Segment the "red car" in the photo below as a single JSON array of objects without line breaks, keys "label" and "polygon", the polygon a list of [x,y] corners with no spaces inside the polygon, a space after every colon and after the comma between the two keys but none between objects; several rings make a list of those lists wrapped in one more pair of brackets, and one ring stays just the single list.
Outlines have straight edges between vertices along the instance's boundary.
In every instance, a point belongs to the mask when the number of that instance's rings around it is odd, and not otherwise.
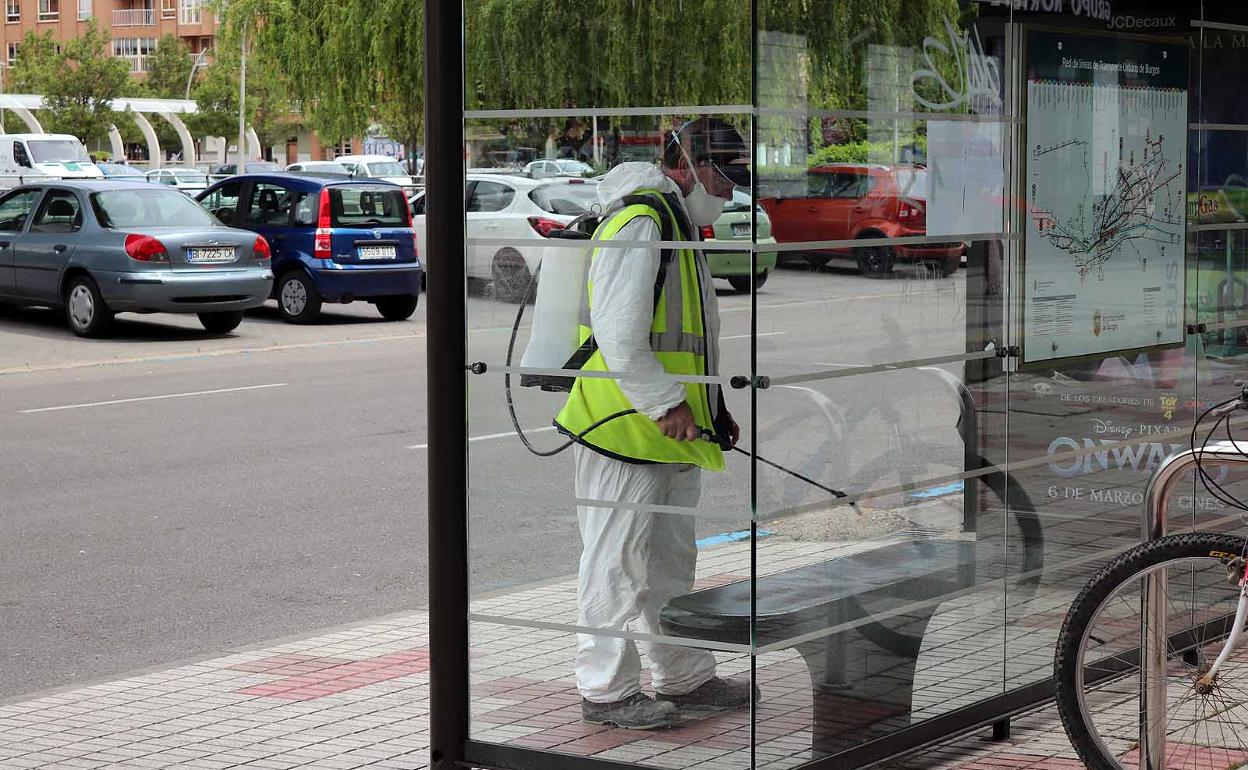
[{"label": "red car", "polygon": [[[926,236],[927,171],[924,166],[838,163],[808,169],[806,194],[798,197],[774,196],[759,199],[771,220],[773,233],[778,242],[807,242]],[[877,277],[890,273],[898,261],[934,263],[943,275],[950,275],[958,269],[964,248],[963,242],[886,246],[846,247],[811,251],[805,255],[813,267],[821,267],[834,258],[853,259],[863,276]]]}]

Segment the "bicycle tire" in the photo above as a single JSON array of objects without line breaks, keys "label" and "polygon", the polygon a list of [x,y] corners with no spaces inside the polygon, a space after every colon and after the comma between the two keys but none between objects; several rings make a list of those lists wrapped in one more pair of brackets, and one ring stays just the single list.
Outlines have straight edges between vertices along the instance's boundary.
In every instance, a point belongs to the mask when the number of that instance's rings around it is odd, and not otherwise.
[{"label": "bicycle tire", "polygon": [[[1030,498],[1017,480],[1004,471],[996,470],[973,479],[986,485],[1012,514],[1023,541],[1023,577],[1014,584],[1023,589],[1021,600],[1034,595],[1042,574],[1045,556],[1045,542],[1044,533]],[[923,634],[913,634],[893,628],[881,622],[870,622],[857,627],[858,633],[876,645],[900,657],[917,658],[921,650]],[[992,466],[984,457],[977,455],[973,458],[974,467],[968,470],[979,470]],[[864,468],[885,467],[880,463],[893,463],[897,458],[890,456],[883,456]],[[865,616],[873,614],[855,598],[850,597],[856,611]],[[925,455],[934,457],[949,456],[945,453],[922,451]],[[863,488],[859,483],[849,487],[854,490]]]},{"label": "bicycle tire", "polygon": [[1215,554],[1244,554],[1245,539],[1238,536],[1204,532],[1197,532],[1170,536],[1137,546],[1118,556],[1089,580],[1074,600],[1064,620],[1058,639],[1054,661],[1054,674],[1058,712],[1069,739],[1084,764],[1091,770],[1126,770],[1123,764],[1103,749],[1103,742],[1096,737],[1090,716],[1084,709],[1079,686],[1079,653],[1102,604],[1113,596],[1116,589],[1141,573],[1169,561],[1190,558],[1215,558]]}]

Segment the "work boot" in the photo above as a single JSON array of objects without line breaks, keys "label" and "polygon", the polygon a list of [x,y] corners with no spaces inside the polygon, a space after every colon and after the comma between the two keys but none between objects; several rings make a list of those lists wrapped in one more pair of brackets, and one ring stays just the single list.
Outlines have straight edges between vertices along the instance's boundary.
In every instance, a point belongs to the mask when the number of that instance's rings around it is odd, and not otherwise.
[{"label": "work boot", "polygon": [[583,699],[582,704],[583,721],[595,724],[611,725],[629,729],[645,730],[675,726],[679,721],[677,706],[671,703],[657,701],[647,696],[642,691],[622,700],[609,703],[596,703]]},{"label": "work boot", "polygon": [[760,691],[745,679],[731,679],[714,677],[691,692],[681,695],[657,694],[657,700],[661,703],[670,703],[682,710],[721,711],[736,709],[747,705],[750,701],[752,692],[755,702],[760,698]]}]

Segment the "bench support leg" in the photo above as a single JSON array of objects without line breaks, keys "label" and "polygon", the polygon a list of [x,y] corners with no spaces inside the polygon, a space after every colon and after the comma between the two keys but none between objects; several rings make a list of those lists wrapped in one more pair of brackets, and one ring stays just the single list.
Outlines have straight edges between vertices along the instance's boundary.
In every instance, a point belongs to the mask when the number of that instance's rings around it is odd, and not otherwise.
[{"label": "bench support leg", "polygon": [[992,728],[992,741],[1005,741],[1009,739],[1011,735],[1011,718],[1006,718],[993,723]]}]

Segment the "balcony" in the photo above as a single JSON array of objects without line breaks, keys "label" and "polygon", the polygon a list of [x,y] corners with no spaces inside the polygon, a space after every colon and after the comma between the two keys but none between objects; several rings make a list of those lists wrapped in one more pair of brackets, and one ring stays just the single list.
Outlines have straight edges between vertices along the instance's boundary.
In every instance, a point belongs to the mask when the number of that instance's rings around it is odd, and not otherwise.
[{"label": "balcony", "polygon": [[137,27],[154,26],[156,22],[156,13],[154,9],[146,8],[112,10],[112,27]]}]

